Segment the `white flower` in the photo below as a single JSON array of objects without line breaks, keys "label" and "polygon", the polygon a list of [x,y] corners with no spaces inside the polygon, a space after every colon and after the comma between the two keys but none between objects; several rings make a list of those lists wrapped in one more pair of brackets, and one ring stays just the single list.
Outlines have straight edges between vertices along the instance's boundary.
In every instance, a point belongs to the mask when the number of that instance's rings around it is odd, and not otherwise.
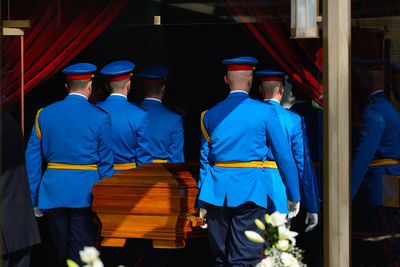
[{"label": "white flower", "polygon": [[83,251],[79,251],[80,257],[82,261],[83,262],[89,264],[90,264],[96,260],[98,260],[100,254],[98,250],[96,248],[92,247],[84,247],[84,249]]},{"label": "white flower", "polygon": [[295,238],[298,234],[297,232],[291,231],[284,226],[280,226],[279,228],[278,226],[279,240],[283,240],[287,239],[291,241],[292,245],[295,246],[296,242]]},{"label": "white flower", "polygon": [[282,214],[278,212],[274,212],[274,213],[268,216],[266,216],[266,219],[267,223],[273,226],[279,226],[284,225],[287,221],[286,216],[287,216],[286,214]]},{"label": "white flower", "polygon": [[284,265],[290,267],[299,267],[299,264],[296,258],[291,254],[284,252],[281,255],[281,260]]},{"label": "white flower", "polygon": [[273,267],[274,265],[273,259],[271,257],[267,257],[265,258],[254,267]]},{"label": "white flower", "polygon": [[279,239],[282,240],[290,238],[293,238],[297,236],[298,234],[297,232],[291,231],[284,226],[280,226],[279,228],[278,226]]},{"label": "white flower", "polygon": [[287,240],[279,240],[276,245],[276,248],[281,251],[287,251],[289,249],[290,245],[289,241]]},{"label": "white flower", "polygon": [[254,220],[256,221],[254,221],[257,227],[263,231],[265,230],[265,226],[263,222],[261,220],[257,219]]},{"label": "white flower", "polygon": [[104,266],[101,260],[100,259],[98,259],[94,261],[93,260],[92,267],[104,267]]},{"label": "white flower", "polygon": [[253,231],[248,230],[244,232],[247,238],[251,241],[257,243],[264,243],[265,241],[263,237],[259,234],[258,233]]}]

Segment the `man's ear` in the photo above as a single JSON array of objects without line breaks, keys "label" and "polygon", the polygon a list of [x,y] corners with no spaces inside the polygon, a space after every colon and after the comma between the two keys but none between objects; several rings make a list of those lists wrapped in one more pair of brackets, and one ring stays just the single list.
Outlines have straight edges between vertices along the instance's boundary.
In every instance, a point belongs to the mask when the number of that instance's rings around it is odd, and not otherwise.
[{"label": "man's ear", "polygon": [[161,88],[161,92],[163,96],[165,93],[166,84],[165,86],[164,84]]},{"label": "man's ear", "polygon": [[282,83],[279,88],[279,94],[282,95],[283,95],[284,89],[284,87]]},{"label": "man's ear", "polygon": [[127,83],[127,90],[128,94],[131,88],[131,82],[133,81],[129,80]]},{"label": "man's ear", "polygon": [[92,83],[94,82],[90,81],[89,81],[88,85],[88,89],[91,94],[92,91]]},{"label": "man's ear", "polygon": [[251,74],[248,78],[248,83],[250,88],[252,83],[253,77]]},{"label": "man's ear", "polygon": [[65,87],[67,90],[68,91],[69,91],[68,84],[69,83],[65,83]]},{"label": "man's ear", "polygon": [[229,85],[229,83],[227,75],[224,75],[224,78],[225,84]]}]

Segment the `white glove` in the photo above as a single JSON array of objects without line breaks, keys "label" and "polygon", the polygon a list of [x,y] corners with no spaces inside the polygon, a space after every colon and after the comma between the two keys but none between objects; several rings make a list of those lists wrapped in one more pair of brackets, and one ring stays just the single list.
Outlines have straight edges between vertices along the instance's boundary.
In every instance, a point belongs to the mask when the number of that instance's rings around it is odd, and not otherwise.
[{"label": "white glove", "polygon": [[[199,218],[205,219],[207,214],[207,210],[203,208],[200,208],[199,214]],[[204,224],[200,226],[200,227],[204,229],[208,228],[208,227],[207,223]]]},{"label": "white glove", "polygon": [[289,200],[287,200],[288,210],[289,210],[288,219],[291,219],[295,217],[298,213],[300,209],[300,201],[294,202],[293,202]]},{"label": "white glove", "polygon": [[204,219],[206,217],[207,211],[206,209],[202,208],[200,208],[199,215],[200,218]]},{"label": "white glove", "polygon": [[305,224],[308,225],[306,229],[305,228],[305,232],[308,232],[312,230],[317,226],[318,222],[318,213],[311,213],[307,212],[306,218],[305,220]]},{"label": "white glove", "polygon": [[34,211],[35,217],[39,217],[38,218],[43,216],[44,214],[37,208],[39,207],[34,207]]}]

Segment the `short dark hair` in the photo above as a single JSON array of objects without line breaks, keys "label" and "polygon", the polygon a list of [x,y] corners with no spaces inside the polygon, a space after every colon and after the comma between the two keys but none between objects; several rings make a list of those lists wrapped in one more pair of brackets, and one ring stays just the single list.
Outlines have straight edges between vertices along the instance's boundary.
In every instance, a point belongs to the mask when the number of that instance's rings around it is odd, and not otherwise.
[{"label": "short dark hair", "polygon": [[125,89],[125,87],[129,80],[129,79],[130,78],[118,81],[108,81],[109,86],[112,91],[117,90]]},{"label": "short dark hair", "polygon": [[143,87],[145,96],[149,96],[156,95],[160,94],[162,87],[166,84],[163,82],[159,82],[161,83],[151,84],[144,84]]},{"label": "short dark hair", "polygon": [[67,80],[67,82],[68,90],[71,91],[81,90],[85,88],[91,80],[92,79],[85,79],[83,80]]}]

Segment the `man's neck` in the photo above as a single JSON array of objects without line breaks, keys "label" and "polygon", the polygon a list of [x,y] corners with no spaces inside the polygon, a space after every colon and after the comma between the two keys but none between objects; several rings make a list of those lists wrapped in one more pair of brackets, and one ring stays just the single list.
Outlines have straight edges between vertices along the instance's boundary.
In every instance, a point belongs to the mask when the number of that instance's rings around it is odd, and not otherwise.
[{"label": "man's neck", "polygon": [[245,90],[236,89],[232,89],[231,88],[230,93],[242,92],[248,94],[249,92]]},{"label": "man's neck", "polygon": [[161,101],[162,101],[162,96],[156,95],[157,96],[153,95],[149,95],[144,97],[147,99],[155,99]]},{"label": "man's neck", "polygon": [[80,92],[76,91],[72,91],[74,92],[70,92],[69,95],[78,95],[83,97],[87,99],[88,99],[89,96],[88,95],[84,93],[79,91]]},{"label": "man's neck", "polygon": [[152,97],[145,97],[145,100],[151,100],[156,101],[162,103],[162,101],[160,99]]},{"label": "man's neck", "polygon": [[115,93],[111,93],[110,95],[114,95],[121,96],[127,99],[127,95],[126,94],[114,92]]},{"label": "man's neck", "polygon": [[282,98],[283,97],[278,96],[280,95],[274,94],[276,95],[264,95],[264,100],[273,100],[278,102],[279,104],[280,102]]},{"label": "man's neck", "polygon": [[280,101],[276,98],[264,98],[264,102],[265,101],[269,100],[274,101],[280,104]]},{"label": "man's neck", "polygon": [[127,98],[128,93],[127,90],[115,90],[114,92],[113,90],[111,94],[120,95],[121,95]]}]

